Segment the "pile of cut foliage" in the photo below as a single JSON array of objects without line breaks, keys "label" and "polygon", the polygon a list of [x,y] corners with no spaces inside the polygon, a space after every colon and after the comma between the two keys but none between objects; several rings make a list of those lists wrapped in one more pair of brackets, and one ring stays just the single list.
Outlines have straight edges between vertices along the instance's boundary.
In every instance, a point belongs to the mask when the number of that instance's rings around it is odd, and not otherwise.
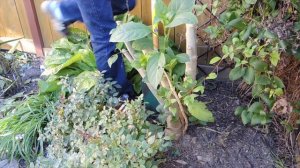
[{"label": "pile of cut foliage", "polygon": [[[89,45],[89,38],[87,33],[76,29],[72,29],[68,37],[59,40],[52,45],[52,50],[45,59],[45,70],[42,75],[42,79],[38,81],[39,90],[38,93],[25,95],[18,94],[6,99],[2,104],[0,108],[0,112],[3,117],[0,121],[0,153],[2,157],[17,158],[25,159],[27,164],[31,163],[31,167],[54,167],[52,166],[62,167],[71,165],[75,166],[88,166],[99,165],[117,167],[126,165],[128,166],[139,167],[145,165],[157,165],[158,163],[154,157],[159,151],[163,151],[168,145],[161,127],[148,122],[147,117],[152,113],[145,109],[141,98],[134,101],[125,103],[125,108],[122,112],[118,110],[116,106],[119,101],[116,90],[119,86],[114,82],[104,78],[102,74],[97,71],[94,55]],[[113,159],[116,162],[106,162]]]}]

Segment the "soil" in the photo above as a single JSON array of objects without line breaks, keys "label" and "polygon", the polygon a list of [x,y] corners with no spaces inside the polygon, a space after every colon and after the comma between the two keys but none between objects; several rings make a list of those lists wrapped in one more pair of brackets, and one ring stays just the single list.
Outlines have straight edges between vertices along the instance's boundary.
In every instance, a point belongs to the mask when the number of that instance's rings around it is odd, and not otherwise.
[{"label": "soil", "polygon": [[[17,93],[24,92],[24,94],[29,94],[33,92],[37,91],[38,86],[37,85],[37,81],[40,77],[41,71],[40,67],[42,60],[39,58],[34,54],[26,53],[22,52],[18,52],[13,56],[15,57],[14,62],[12,62],[11,68],[15,68],[15,70],[11,71],[7,74],[5,74],[5,77],[12,80],[16,82],[15,83],[4,95],[4,99],[5,98],[9,97]],[[7,54],[6,51],[0,50],[0,54],[3,55]],[[1,102],[1,98],[0,96],[0,100]]]},{"label": "soil", "polygon": [[293,161],[292,156],[287,153],[287,151],[280,151],[285,144],[279,140],[280,134],[276,133],[272,126],[261,128],[258,127],[244,126],[239,118],[234,115],[235,108],[240,105],[245,104],[243,100],[238,97],[236,93],[237,84],[230,82],[219,82],[208,83],[205,95],[199,98],[201,101],[208,102],[208,107],[213,113],[215,117],[215,122],[205,126],[195,125],[190,125],[186,135],[176,142],[174,144],[172,149],[167,152],[167,161],[160,166],[162,168],[261,168],[284,167],[292,167]]}]

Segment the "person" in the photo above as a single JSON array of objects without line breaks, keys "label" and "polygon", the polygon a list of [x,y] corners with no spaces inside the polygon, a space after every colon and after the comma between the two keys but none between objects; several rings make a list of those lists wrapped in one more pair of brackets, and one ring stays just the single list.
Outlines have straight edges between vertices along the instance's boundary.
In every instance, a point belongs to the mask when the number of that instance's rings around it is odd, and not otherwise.
[{"label": "person", "polygon": [[135,7],[135,0],[69,0],[53,1],[46,0],[41,5],[42,10],[50,16],[54,25],[55,29],[60,32],[64,35],[68,35],[68,31],[67,27],[71,24],[77,21],[83,22],[86,26],[91,36],[91,43],[96,60],[97,67],[99,71],[104,72],[104,76],[107,78],[111,78],[118,83],[121,87],[119,90],[120,95],[126,98],[133,97],[133,88],[132,84],[128,81],[122,56],[119,54],[118,58],[115,63],[114,62],[110,68],[108,64],[108,60],[115,52],[116,44],[109,42],[110,36],[110,31],[116,27],[116,23],[114,20],[114,15],[119,15],[131,10]]}]

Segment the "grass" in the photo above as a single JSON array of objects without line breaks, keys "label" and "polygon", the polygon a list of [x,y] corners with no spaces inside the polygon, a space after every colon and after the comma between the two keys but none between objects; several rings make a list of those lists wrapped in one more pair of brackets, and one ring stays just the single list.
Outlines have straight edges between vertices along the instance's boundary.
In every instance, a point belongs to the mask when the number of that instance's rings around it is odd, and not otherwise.
[{"label": "grass", "polygon": [[22,101],[14,101],[10,106],[10,108],[7,108],[2,111],[5,117],[0,120],[0,152],[1,156],[7,156],[11,159],[18,157],[22,157],[28,162],[36,157],[39,152],[43,153],[43,141],[38,139],[38,134],[42,132],[44,127],[49,119],[54,106],[50,104],[49,97],[42,95],[33,95],[29,97]]}]

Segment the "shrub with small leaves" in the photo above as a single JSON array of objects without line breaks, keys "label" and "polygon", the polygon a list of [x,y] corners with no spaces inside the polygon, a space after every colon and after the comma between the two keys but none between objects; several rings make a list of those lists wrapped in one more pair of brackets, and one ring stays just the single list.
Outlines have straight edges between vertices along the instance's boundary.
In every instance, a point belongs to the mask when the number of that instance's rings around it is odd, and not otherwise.
[{"label": "shrub with small leaves", "polygon": [[[31,167],[55,167],[59,168],[66,167],[154,167],[159,163],[153,159],[157,153],[167,148],[170,144],[165,139],[162,128],[147,121],[149,113],[143,105],[141,97],[134,101],[124,103],[126,108],[121,111],[114,107],[118,99],[113,96],[115,91],[114,82],[106,81],[99,72],[84,72],[91,73],[96,77],[94,86],[82,87],[84,80],[64,80],[62,85],[66,92],[70,90],[68,98],[61,98],[60,103],[47,126],[44,134],[40,138],[48,141],[47,154],[43,157],[39,157],[35,164],[31,164]],[[79,89],[75,86],[81,86]]]}]

